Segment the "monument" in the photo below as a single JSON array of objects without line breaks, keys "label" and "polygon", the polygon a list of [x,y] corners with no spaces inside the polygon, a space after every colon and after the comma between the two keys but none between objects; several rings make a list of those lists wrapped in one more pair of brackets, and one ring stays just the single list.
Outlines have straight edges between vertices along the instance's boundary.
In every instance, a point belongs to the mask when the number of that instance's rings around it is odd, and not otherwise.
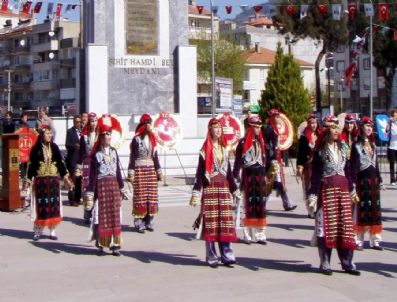
[{"label": "monument", "polygon": [[184,133],[192,138],[197,134],[197,123],[191,120],[197,118],[197,86],[196,47],[189,46],[188,37],[189,33],[187,1],[171,0],[84,0],[84,24],[83,38],[86,49],[86,81],[87,91],[86,110],[101,113],[113,113],[121,115],[139,115],[145,113],[154,114],[164,112],[179,114],[183,127],[188,129]]}]

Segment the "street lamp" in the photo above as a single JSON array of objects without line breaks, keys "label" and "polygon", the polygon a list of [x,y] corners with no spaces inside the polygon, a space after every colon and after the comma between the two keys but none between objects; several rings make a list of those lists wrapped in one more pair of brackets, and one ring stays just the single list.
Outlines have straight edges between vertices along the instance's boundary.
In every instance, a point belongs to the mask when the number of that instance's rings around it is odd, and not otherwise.
[{"label": "street lamp", "polygon": [[340,112],[343,113],[343,85],[345,80],[343,76],[339,81],[339,85],[337,86],[339,86],[340,102]]},{"label": "street lamp", "polygon": [[7,110],[10,111],[11,111],[11,94],[12,90],[11,83],[11,73],[15,71],[13,70],[5,70],[5,71],[8,75],[7,94]]}]

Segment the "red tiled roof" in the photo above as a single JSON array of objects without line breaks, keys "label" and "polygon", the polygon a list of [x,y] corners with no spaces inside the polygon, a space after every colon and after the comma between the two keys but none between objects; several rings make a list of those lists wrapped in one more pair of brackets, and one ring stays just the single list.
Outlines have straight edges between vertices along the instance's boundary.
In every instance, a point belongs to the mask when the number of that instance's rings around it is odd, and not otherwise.
[{"label": "red tiled roof", "polygon": [[[276,52],[265,48],[260,48],[258,53],[255,50],[255,48],[244,51],[241,56],[245,59],[248,64],[268,64],[270,65],[274,63],[276,55]],[[295,58],[295,61],[301,66],[307,66],[312,67],[315,66],[311,63],[298,59]]]},{"label": "red tiled roof", "polygon": [[[193,14],[200,15],[199,10],[198,12],[197,6],[193,5],[189,5],[188,12],[189,14]],[[202,12],[201,15],[210,16],[211,16],[211,14],[210,10],[209,10],[204,7]]]},{"label": "red tiled roof", "polygon": [[247,25],[253,26],[255,27],[266,26],[270,26],[274,25],[273,20],[268,18],[264,16],[263,16],[256,19],[254,19],[248,22],[247,21]]},{"label": "red tiled roof", "polygon": [[0,10],[0,17],[15,17],[26,18],[30,18],[33,16],[29,13],[30,14],[25,14],[21,12],[18,14],[16,14],[9,10],[5,12]]}]

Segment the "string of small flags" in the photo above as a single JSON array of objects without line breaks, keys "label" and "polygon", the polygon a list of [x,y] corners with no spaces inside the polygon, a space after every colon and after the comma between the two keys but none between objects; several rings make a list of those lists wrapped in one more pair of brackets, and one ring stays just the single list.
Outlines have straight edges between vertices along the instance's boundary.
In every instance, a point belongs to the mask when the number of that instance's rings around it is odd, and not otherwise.
[{"label": "string of small flags", "polygon": [[0,11],[4,12],[8,12],[10,11],[16,14],[27,14],[25,15],[34,14],[39,14],[44,8],[45,4],[47,4],[47,16],[54,16],[60,18],[62,14],[66,14],[76,9],[81,4],[67,4],[51,2],[36,1],[16,0],[11,1],[9,0],[0,0],[1,4]]},{"label": "string of small flags", "polygon": [[[288,15],[293,16],[299,15],[301,19],[306,17],[310,6],[316,6],[319,14],[323,15],[327,15],[331,14],[334,20],[340,20],[342,12],[342,4],[288,4],[280,5],[266,4],[264,5],[255,5],[251,7],[247,5],[241,5],[240,8],[244,11],[248,11],[252,9],[256,14],[262,13],[267,17],[271,18],[277,16],[277,9],[284,10]],[[347,12],[350,20],[354,20],[361,6],[363,6],[364,10],[366,16],[375,16],[375,10],[372,3],[365,3],[361,4],[355,3],[347,3]],[[396,7],[397,3],[377,3],[377,9],[378,19],[382,21],[390,19],[390,10]],[[227,14],[231,14],[233,11],[233,5],[226,5],[225,8]],[[199,14],[204,13],[204,6],[198,4],[196,7]],[[211,11],[216,15],[219,10],[219,6],[213,6]]]}]

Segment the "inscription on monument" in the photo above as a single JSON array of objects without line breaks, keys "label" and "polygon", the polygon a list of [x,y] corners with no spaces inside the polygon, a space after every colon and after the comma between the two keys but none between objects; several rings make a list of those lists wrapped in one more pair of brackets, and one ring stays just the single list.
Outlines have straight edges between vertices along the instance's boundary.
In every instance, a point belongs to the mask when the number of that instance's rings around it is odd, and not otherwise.
[{"label": "inscription on monument", "polygon": [[125,0],[125,9],[126,49],[127,54],[132,55],[158,55],[159,27],[159,6],[158,0]]}]

